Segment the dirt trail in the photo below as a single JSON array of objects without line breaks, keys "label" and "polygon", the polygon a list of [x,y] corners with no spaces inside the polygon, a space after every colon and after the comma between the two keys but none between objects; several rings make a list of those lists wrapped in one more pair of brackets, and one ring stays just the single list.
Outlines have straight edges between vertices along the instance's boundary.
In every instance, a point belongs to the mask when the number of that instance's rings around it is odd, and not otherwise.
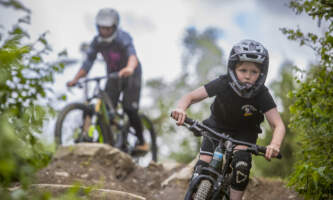
[{"label": "dirt trail", "polygon": [[[45,184],[70,185],[78,183],[83,186],[93,186],[96,188],[117,191],[123,195],[129,192],[129,196],[122,198],[113,194],[112,197],[106,199],[137,199],[158,200],[182,200],[184,196],[188,183],[188,178],[185,172],[180,170],[186,166],[178,165],[171,169],[167,169],[166,165],[151,163],[148,167],[144,168],[136,165],[130,157],[114,148],[101,144],[80,144],[72,147],[60,148],[55,155],[52,161],[48,166],[37,173],[36,184]],[[285,188],[282,181],[259,178],[252,178],[247,191],[243,200],[301,200],[296,193]],[[176,172],[180,173],[174,178],[165,183],[165,181]]]}]

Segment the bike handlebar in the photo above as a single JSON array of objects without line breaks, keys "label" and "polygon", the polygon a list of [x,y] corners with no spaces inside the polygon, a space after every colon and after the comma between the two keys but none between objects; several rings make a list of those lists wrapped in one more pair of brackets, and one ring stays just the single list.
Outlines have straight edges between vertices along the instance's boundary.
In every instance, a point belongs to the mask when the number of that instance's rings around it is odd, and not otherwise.
[{"label": "bike handlebar", "polygon": [[[184,122],[189,125],[193,127],[193,126],[197,126],[198,128],[203,129],[216,136],[223,139],[231,141],[231,142],[236,144],[248,146],[249,147],[247,150],[254,154],[258,155],[258,152],[265,154],[267,149],[265,146],[261,146],[254,144],[233,139],[229,136],[225,135],[227,134],[217,132],[202,123],[199,122],[188,117],[186,117]],[[283,156],[279,153],[276,158],[281,159],[282,157]]]},{"label": "bike handlebar", "polygon": [[113,72],[105,76],[101,76],[92,78],[87,78],[83,80],[78,82],[76,85],[78,85],[80,88],[80,85],[83,85],[81,84],[86,83],[92,81],[96,81],[98,82],[103,79],[115,79],[120,78],[119,76],[119,72]]}]

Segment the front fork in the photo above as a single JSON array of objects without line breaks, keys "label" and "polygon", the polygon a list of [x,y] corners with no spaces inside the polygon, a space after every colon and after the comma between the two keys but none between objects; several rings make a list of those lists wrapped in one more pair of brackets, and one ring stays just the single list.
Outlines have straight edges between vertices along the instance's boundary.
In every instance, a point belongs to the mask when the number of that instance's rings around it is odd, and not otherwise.
[{"label": "front fork", "polygon": [[[83,134],[89,137],[89,138],[93,138],[95,132],[97,131],[99,137],[98,138],[99,142],[102,143],[103,143],[103,139],[100,127],[96,126],[97,122],[97,120],[106,120],[107,125],[109,122],[108,123],[109,116],[105,113],[107,113],[106,111],[105,104],[103,104],[101,99],[98,99],[98,100],[94,107],[94,111],[93,112],[97,114],[89,115],[89,114],[85,116],[83,128]],[[100,119],[97,119],[97,118],[99,114],[105,115]],[[101,110],[102,108],[102,112],[100,112]]]},{"label": "front fork", "polygon": [[199,171],[199,175],[192,180],[190,184],[184,200],[188,200],[192,199],[192,195],[202,180],[209,180],[213,185],[211,193],[212,199],[221,199],[221,194],[225,195],[227,199],[230,199],[228,188],[230,185],[230,183],[224,183],[230,180],[226,180],[230,171],[231,158],[233,145],[229,140],[224,143],[221,141],[213,154],[217,153],[217,155],[222,152],[215,152],[220,150],[224,145],[224,153],[222,159],[217,160],[217,159],[214,160],[212,159],[209,167],[204,167]]},{"label": "front fork", "polygon": [[[208,180],[212,183],[213,187],[211,190],[211,198],[209,198],[214,200],[217,199],[221,199],[221,194],[224,194],[229,200],[229,193],[227,192],[227,188],[222,188],[223,186],[224,176],[220,174],[216,171],[210,167],[204,167],[201,169],[201,173],[203,173],[194,178],[190,183],[189,187],[185,196],[185,200],[192,200],[193,193],[196,191],[200,183],[204,180]],[[206,175],[205,173],[212,173],[216,175],[218,177],[216,178],[215,178],[210,175]]]}]

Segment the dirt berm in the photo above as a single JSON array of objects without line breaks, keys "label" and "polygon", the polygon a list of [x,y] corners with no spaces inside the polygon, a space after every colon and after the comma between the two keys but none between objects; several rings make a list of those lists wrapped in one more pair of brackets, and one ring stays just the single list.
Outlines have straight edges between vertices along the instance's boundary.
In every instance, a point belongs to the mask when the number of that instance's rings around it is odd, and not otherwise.
[{"label": "dirt berm", "polygon": [[[93,190],[89,193],[88,199],[128,200],[139,200],[143,199],[152,200],[183,200],[186,189],[191,173],[191,169],[194,162],[188,166],[178,164],[162,163],[152,163],[146,168],[137,165],[130,156],[118,150],[107,145],[99,144],[83,143],[77,145],[59,148],[48,166],[37,173],[36,182],[33,186],[33,190],[39,191],[49,191],[54,195],[61,194],[73,185],[78,185],[82,188],[89,188]],[[252,178],[243,200],[301,200],[296,193],[286,188],[283,182],[278,180],[271,180],[260,178]]]}]

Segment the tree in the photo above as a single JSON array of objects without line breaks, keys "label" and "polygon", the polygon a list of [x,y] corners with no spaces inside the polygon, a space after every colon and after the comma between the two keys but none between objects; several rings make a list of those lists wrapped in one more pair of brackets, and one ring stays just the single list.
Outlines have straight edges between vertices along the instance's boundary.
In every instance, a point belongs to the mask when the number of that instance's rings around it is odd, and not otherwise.
[{"label": "tree", "polygon": [[[170,112],[180,98],[188,92],[206,83],[221,74],[225,69],[223,62],[223,56],[222,49],[218,46],[217,42],[221,34],[220,30],[213,28],[208,28],[201,32],[193,27],[189,27],[185,32],[183,43],[184,47],[183,62],[183,69],[181,74],[169,83],[167,83],[162,79],[150,79],[146,84],[150,91],[150,94],[154,103],[147,108],[143,109],[149,111],[149,114],[153,119],[158,129],[158,133],[163,133],[160,137],[162,137],[166,140],[171,137],[174,142],[174,135],[168,136],[164,133],[177,133],[177,136],[182,135],[180,143],[182,147],[182,149],[172,153],[172,157],[178,161],[185,162],[189,162],[196,156],[199,149],[199,140],[194,138],[191,133],[188,135],[180,134],[181,129],[175,129],[175,124],[170,118]],[[209,101],[204,101],[188,110],[187,114],[196,119],[204,119],[204,117],[208,117],[209,109]]]},{"label": "tree", "polygon": [[290,96],[295,101],[290,109],[292,115],[290,127],[299,133],[300,149],[297,156],[298,160],[294,166],[294,170],[289,181],[289,185],[294,187],[297,191],[304,195],[306,199],[333,199],[333,144],[333,78],[333,22],[333,5],[332,1],[326,0],[292,0],[289,6],[298,14],[305,12],[315,20],[318,20],[319,25],[324,24],[325,28],[322,37],[312,33],[304,34],[300,29],[294,30],[289,30],[283,27],[282,31],[289,39],[299,41],[301,45],[305,45],[311,47],[315,52],[320,61],[304,74],[306,79],[296,78],[301,86],[291,93]]},{"label": "tree", "polygon": [[[39,140],[36,134],[41,133],[44,120],[52,113],[52,108],[44,104],[40,103],[43,99],[46,103],[48,97],[52,94],[51,85],[54,81],[53,76],[57,73],[61,73],[65,65],[58,61],[52,62],[47,62],[45,56],[52,51],[46,39],[46,34],[41,34],[37,41],[31,41],[28,33],[24,30],[24,26],[30,24],[30,10],[18,1],[0,1],[0,6],[4,6],[8,8],[13,8],[26,13],[25,17],[19,19],[17,24],[7,33],[1,30],[0,45],[0,130],[1,134],[0,141],[0,193],[1,199],[25,199],[27,194],[26,190],[31,182],[33,174],[40,168],[46,165],[51,157],[51,153]],[[21,190],[15,194],[7,189],[15,182],[21,183]],[[64,52],[59,54],[60,58],[66,54]],[[40,198],[45,199],[41,193]],[[38,199],[37,194],[35,199]]]}]

